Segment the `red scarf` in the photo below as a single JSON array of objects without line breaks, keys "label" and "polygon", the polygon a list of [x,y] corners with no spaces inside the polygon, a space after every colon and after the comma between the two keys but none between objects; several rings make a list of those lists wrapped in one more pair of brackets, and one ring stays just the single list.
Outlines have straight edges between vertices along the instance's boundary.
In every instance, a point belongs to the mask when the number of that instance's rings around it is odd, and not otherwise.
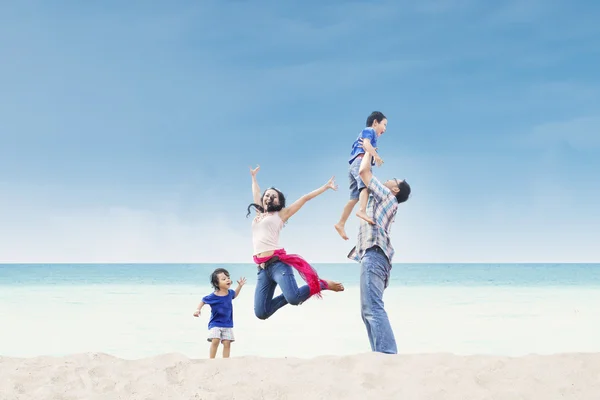
[{"label": "red scarf", "polygon": [[295,268],[303,279],[308,284],[310,291],[310,295],[317,295],[317,297],[321,298],[321,282],[323,282],[327,288],[326,282],[319,278],[317,271],[305,260],[300,256],[296,254],[287,254],[284,249],[275,250],[273,255],[265,257],[260,257],[254,256],[253,259],[256,264],[260,264],[265,262],[275,256],[279,257],[279,260]]}]

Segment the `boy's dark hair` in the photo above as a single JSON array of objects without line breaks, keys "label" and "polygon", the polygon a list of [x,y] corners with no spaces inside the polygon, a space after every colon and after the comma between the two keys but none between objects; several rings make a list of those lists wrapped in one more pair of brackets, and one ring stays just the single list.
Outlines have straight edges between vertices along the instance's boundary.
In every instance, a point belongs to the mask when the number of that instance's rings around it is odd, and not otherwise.
[{"label": "boy's dark hair", "polygon": [[385,115],[381,112],[377,111],[373,111],[368,117],[366,123],[366,127],[371,127],[376,119],[379,123],[384,119],[386,119]]},{"label": "boy's dark hair", "polygon": [[267,211],[261,205],[254,203],[250,204],[247,209],[247,213],[246,218],[250,215],[252,206],[253,207],[258,210],[262,213],[266,211],[269,212],[274,212],[281,211],[286,205],[286,200],[284,194],[280,191],[274,187],[270,187],[264,191],[261,197],[261,202],[267,190],[274,190],[278,195],[279,205],[267,205]]},{"label": "boy's dark hair", "polygon": [[211,275],[211,283],[213,287],[215,290],[219,290],[219,280],[218,276],[220,273],[224,273],[229,279],[230,275],[229,273],[226,269],[222,268],[216,268]]},{"label": "boy's dark hair", "polygon": [[398,203],[402,203],[406,201],[408,199],[411,192],[411,188],[409,184],[404,180],[397,185],[400,190],[395,196],[397,200]]}]

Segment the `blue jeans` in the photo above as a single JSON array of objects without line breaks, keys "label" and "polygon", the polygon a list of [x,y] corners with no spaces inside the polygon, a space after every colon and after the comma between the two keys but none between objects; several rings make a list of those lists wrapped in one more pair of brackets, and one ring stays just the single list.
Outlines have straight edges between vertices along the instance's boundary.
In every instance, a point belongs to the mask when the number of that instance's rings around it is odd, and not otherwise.
[{"label": "blue jeans", "polygon": [[379,247],[375,246],[366,250],[361,262],[360,289],[361,307],[361,315],[366,328],[372,351],[391,354],[397,354],[397,348],[395,339],[388,316],[384,307],[383,296],[385,288],[388,286],[391,269],[391,266],[387,257]]},{"label": "blue jeans", "polygon": [[[294,305],[299,305],[310,297],[310,289],[308,284],[298,288],[292,267],[280,261],[277,261],[267,267],[258,271],[257,282],[255,292],[254,307],[255,315],[260,319],[267,319],[283,306],[287,304]],[[274,297],[274,291],[278,284],[282,291],[281,295]],[[321,283],[322,289],[325,289],[325,284]]]}]

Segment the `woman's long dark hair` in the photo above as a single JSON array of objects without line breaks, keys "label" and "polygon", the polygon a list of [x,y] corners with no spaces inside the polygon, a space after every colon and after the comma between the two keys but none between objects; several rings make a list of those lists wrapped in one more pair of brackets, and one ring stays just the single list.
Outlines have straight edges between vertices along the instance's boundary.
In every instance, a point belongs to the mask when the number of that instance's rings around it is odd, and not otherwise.
[{"label": "woman's long dark hair", "polygon": [[267,190],[274,190],[278,195],[279,205],[268,204],[266,211],[262,205],[254,203],[250,204],[247,209],[247,213],[246,218],[251,214],[251,208],[254,208],[262,213],[267,212],[275,212],[280,211],[285,208],[286,202],[284,194],[280,191],[274,187],[270,187],[262,193],[261,199],[263,198]]}]

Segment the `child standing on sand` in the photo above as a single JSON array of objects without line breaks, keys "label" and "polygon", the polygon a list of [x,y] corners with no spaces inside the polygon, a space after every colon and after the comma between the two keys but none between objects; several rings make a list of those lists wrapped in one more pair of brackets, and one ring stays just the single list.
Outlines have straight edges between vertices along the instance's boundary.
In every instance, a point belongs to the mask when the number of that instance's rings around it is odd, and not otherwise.
[{"label": "child standing on sand", "polygon": [[217,268],[211,275],[211,283],[214,289],[213,293],[203,297],[194,313],[194,317],[199,317],[202,307],[206,304],[210,306],[211,310],[211,315],[208,326],[209,331],[207,340],[211,342],[210,351],[210,359],[215,358],[219,344],[223,343],[223,358],[229,358],[231,342],[235,340],[233,332],[233,299],[237,298],[241,290],[242,286],[246,283],[246,279],[242,277],[237,281],[238,285],[235,290],[230,289],[232,283],[229,272],[225,269],[221,268]]},{"label": "child standing on sand", "polygon": [[368,197],[368,190],[359,175],[359,169],[362,159],[366,152],[373,156],[373,160],[371,166],[375,163],[379,166],[383,165],[383,160],[379,156],[376,150],[377,142],[377,138],[385,132],[387,127],[387,119],[384,114],[378,111],[373,111],[367,119],[366,125],[353,144],[349,161],[350,199],[344,208],[339,222],[334,226],[339,235],[345,240],[348,240],[345,230],[345,224],[356,203],[360,201],[359,210],[355,215],[371,224],[375,223],[366,213],[366,209]]}]

